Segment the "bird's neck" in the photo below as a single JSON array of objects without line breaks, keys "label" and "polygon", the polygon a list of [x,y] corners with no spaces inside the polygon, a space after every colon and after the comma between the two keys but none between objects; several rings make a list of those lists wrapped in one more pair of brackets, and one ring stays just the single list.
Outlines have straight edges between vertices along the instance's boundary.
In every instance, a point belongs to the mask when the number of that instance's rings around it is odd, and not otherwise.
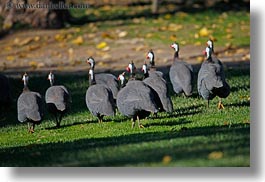
[{"label": "bird's neck", "polygon": [[27,85],[24,85],[23,92],[30,91]]},{"label": "bird's neck", "polygon": [[50,86],[53,86],[54,85],[54,81],[52,80],[50,80]]},{"label": "bird's neck", "polygon": [[177,50],[174,54],[173,60],[175,60],[177,58],[178,60],[179,56],[179,52]]},{"label": "bird's neck", "polygon": [[95,85],[96,84],[95,77],[94,70],[90,69],[89,72],[89,81],[90,85]]}]

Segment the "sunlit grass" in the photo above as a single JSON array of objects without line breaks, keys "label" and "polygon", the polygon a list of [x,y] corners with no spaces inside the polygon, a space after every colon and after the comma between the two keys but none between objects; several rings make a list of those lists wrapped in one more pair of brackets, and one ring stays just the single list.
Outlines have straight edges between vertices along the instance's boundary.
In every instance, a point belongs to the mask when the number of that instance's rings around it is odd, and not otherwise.
[{"label": "sunlit grass", "polygon": [[[153,116],[141,121],[145,128],[140,129],[136,128],[132,129],[130,119],[125,117],[118,113],[115,117],[106,117],[102,124],[97,123],[97,119],[91,115],[86,107],[84,99],[88,84],[86,75],[75,76],[73,75],[57,76],[57,83],[67,86],[72,94],[73,102],[71,112],[63,119],[61,128],[55,129],[55,124],[52,117],[46,114],[44,121],[36,127],[34,135],[27,133],[27,124],[20,124],[16,119],[16,107],[14,103],[6,118],[1,120],[0,161],[0,166],[249,166],[250,146],[250,79],[249,70],[233,69],[226,70],[227,79],[231,87],[231,93],[228,98],[223,100],[226,109],[221,111],[217,109],[218,97],[210,102],[210,108],[206,109],[206,102],[198,96],[195,89],[193,97],[188,98],[172,95],[174,106],[174,113],[170,114],[164,113],[159,113],[157,118]],[[45,78],[32,76],[30,80],[30,88],[39,92],[43,95],[49,84]],[[13,90],[13,96],[17,98],[22,88],[20,79],[14,79],[10,82],[18,88]]]}]

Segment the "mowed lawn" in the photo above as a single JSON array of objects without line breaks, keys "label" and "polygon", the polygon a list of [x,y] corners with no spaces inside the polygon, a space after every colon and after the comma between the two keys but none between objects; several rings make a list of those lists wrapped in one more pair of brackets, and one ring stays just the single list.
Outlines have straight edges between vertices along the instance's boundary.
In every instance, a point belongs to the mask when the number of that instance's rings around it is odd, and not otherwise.
[{"label": "mowed lawn", "polygon": [[[20,78],[11,80],[14,102],[11,108],[0,122],[0,166],[184,166],[250,166],[250,70],[226,67],[225,71],[228,82],[231,86],[231,93],[228,98],[223,100],[225,110],[217,110],[218,97],[210,102],[210,107],[206,109],[206,101],[198,96],[195,84],[194,95],[189,98],[174,95],[171,88],[171,94],[174,106],[173,114],[159,113],[157,117],[151,116],[141,122],[146,128],[131,128],[131,119],[122,116],[118,111],[116,117],[105,117],[105,121],[100,125],[96,118],[91,115],[86,107],[84,98],[88,83],[86,74],[77,75],[71,74],[57,76],[56,83],[65,85],[71,92],[73,101],[70,113],[62,120],[62,127],[58,129],[54,128],[55,124],[52,117],[46,113],[44,121],[36,127],[34,134],[28,134],[27,125],[19,123],[16,118],[16,100],[22,89],[22,84]],[[49,85],[46,76],[31,75],[29,86],[33,91],[39,91],[43,96]]]}]

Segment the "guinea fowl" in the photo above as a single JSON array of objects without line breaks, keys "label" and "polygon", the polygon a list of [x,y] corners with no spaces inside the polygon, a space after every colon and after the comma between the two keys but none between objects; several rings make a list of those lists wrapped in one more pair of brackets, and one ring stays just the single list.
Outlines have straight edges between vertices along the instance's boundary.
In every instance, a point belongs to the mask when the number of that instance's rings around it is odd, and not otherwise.
[{"label": "guinea fowl", "polygon": [[149,71],[150,72],[154,72],[158,73],[158,75],[164,78],[165,78],[165,76],[161,71],[157,71],[157,69],[155,65],[155,56],[153,51],[151,48],[147,54],[146,58],[149,59],[150,66]]},{"label": "guinea fowl", "polygon": [[135,79],[136,73],[136,68],[133,61],[131,61],[131,64],[130,62],[126,68],[126,71],[130,73],[130,76],[129,80],[135,80],[136,78]]},{"label": "guinea fowl", "polygon": [[3,109],[5,109],[10,105],[11,101],[10,86],[8,78],[4,75],[0,74],[0,112]]},{"label": "guinea fowl", "polygon": [[98,118],[99,123],[102,123],[103,121],[103,117],[106,116],[111,116],[115,115],[115,104],[112,92],[111,91],[105,84],[98,84],[95,79],[94,69],[90,69],[89,74],[89,79],[90,85],[86,92],[86,103],[87,107],[92,114]]},{"label": "guinea fowl", "polygon": [[60,125],[63,115],[69,110],[71,99],[71,97],[68,91],[65,86],[61,85],[58,85],[54,86],[54,75],[51,71],[48,76],[48,80],[50,81],[50,86],[47,90],[45,95],[45,99],[47,106],[48,111],[54,115],[56,123],[56,127],[60,127]]},{"label": "guinea fowl", "polygon": [[226,82],[224,73],[223,66],[220,60],[217,59],[212,57],[212,50],[210,47],[206,47],[205,54],[206,55],[206,59],[202,64],[198,74],[198,86],[197,84],[199,95],[201,95],[206,101],[207,99],[207,107],[209,107],[209,100],[211,100],[215,97],[218,96],[220,99],[218,105],[219,110],[224,108],[221,98],[226,98],[230,93],[230,87],[227,82]]},{"label": "guinea fowl", "polygon": [[[143,82],[139,80],[129,80],[125,86],[120,90],[117,96],[117,106],[119,111],[124,115],[128,117],[132,118],[132,129],[135,125],[135,121],[137,120],[139,129],[143,127],[139,120],[145,118],[151,114],[149,113],[157,113],[158,109],[154,101],[154,96],[153,92],[150,87]],[[119,80],[123,81],[122,86],[124,83],[124,74],[120,74],[122,75],[119,75]]]},{"label": "guinea fowl", "polygon": [[147,68],[147,64],[146,63],[142,66],[142,70],[144,74],[145,79],[142,81],[149,86],[154,90],[155,94],[156,103],[160,111],[172,112],[173,110],[173,105],[170,97],[168,93],[168,91],[167,82],[162,78],[160,74],[155,71],[153,71],[149,73]]},{"label": "guinea fowl", "polygon": [[[117,78],[112,74],[108,73],[99,73],[95,74],[95,80],[97,84],[102,84],[107,86],[111,91],[113,95],[114,100],[116,100],[117,94],[119,90],[119,86]],[[89,57],[87,60],[87,63],[90,64],[90,67],[93,71],[95,67],[95,61],[93,57]]]},{"label": "guinea fowl", "polygon": [[172,84],[174,92],[177,94],[184,93],[185,96],[190,96],[192,95],[192,91],[194,75],[192,66],[185,62],[179,59],[179,46],[177,43],[173,43],[171,46],[175,51],[173,59],[173,63],[170,68],[169,73],[170,80]]},{"label": "guinea fowl", "polygon": [[34,130],[35,124],[40,124],[42,120],[43,116],[43,104],[41,95],[39,93],[30,91],[27,85],[28,83],[29,76],[25,73],[22,78],[23,83],[24,81],[24,86],[23,91],[20,95],[17,101],[18,120],[23,123],[24,122],[28,122],[28,130],[30,133],[34,133]]}]

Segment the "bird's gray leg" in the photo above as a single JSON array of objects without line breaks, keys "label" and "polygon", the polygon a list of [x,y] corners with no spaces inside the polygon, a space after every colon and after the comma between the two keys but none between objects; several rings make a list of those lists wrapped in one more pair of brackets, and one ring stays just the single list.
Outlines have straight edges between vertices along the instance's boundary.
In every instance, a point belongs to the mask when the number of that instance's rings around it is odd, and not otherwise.
[{"label": "bird's gray leg", "polygon": [[98,117],[98,122],[101,123],[103,122],[103,117],[104,116],[100,115]]},{"label": "bird's gray leg", "polygon": [[211,101],[207,100],[207,108],[209,108],[209,102]]},{"label": "bird's gray leg", "polygon": [[218,105],[218,109],[224,109],[224,107],[222,103],[222,98],[220,98]]},{"label": "bird's gray leg", "polygon": [[30,134],[31,128],[30,123],[28,121],[28,131]]},{"label": "bird's gray leg", "polygon": [[57,122],[57,126],[59,129],[61,121],[63,116],[63,114],[60,114],[59,118]]},{"label": "bird's gray leg", "polygon": [[135,124],[135,118],[133,118],[131,119],[132,123],[132,128],[134,128]]},{"label": "bird's gray leg", "polygon": [[34,133],[35,124],[33,122],[32,127],[32,131],[30,132]]},{"label": "bird's gray leg", "polygon": [[140,122],[139,116],[137,116],[138,127],[140,128],[144,128],[144,127]]}]

